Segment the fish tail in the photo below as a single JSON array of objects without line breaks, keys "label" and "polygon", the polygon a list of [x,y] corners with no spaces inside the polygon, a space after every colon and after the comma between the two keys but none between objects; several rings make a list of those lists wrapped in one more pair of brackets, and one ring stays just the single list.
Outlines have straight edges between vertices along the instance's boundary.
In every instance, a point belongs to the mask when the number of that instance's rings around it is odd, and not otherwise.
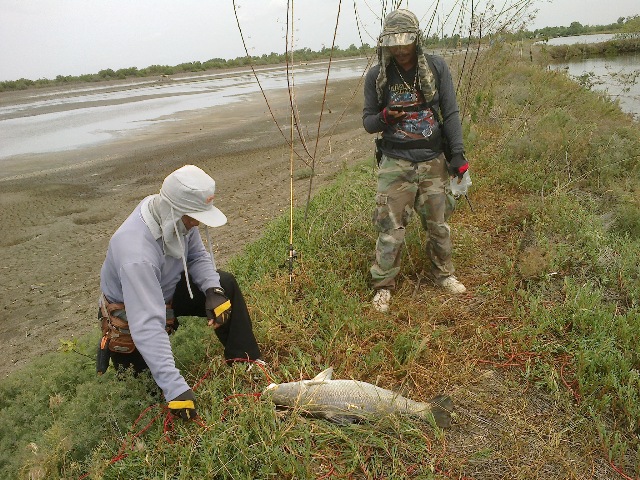
[{"label": "fish tail", "polygon": [[451,413],[453,409],[453,403],[450,397],[445,395],[438,395],[429,402],[431,405],[431,412],[438,427],[443,428],[449,428],[451,425]]}]

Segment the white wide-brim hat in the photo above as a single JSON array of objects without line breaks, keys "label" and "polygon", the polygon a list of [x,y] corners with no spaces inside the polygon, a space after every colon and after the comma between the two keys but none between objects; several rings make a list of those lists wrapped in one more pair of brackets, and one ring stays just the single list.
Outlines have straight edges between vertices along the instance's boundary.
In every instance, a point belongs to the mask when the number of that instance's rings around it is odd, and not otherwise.
[{"label": "white wide-brim hat", "polygon": [[210,227],[218,227],[224,225],[227,221],[227,217],[218,208],[213,205],[213,200],[215,192],[215,180],[201,169],[193,165],[185,165],[165,178],[159,195],[168,202],[177,214],[188,216]]}]

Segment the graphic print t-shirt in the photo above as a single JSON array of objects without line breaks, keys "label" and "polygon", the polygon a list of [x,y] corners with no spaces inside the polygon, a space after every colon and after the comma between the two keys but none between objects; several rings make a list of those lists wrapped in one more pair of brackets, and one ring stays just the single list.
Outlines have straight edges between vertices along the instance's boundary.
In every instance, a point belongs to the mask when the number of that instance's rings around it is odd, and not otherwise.
[{"label": "graphic print t-shirt", "polygon": [[403,107],[406,115],[402,121],[390,127],[386,136],[393,141],[404,142],[412,140],[423,140],[439,139],[439,127],[437,120],[432,109],[428,107],[419,88],[419,81],[416,77],[417,73],[417,66],[408,71],[403,71],[402,68],[392,63],[387,70],[387,83],[389,91],[388,105],[399,105]]}]

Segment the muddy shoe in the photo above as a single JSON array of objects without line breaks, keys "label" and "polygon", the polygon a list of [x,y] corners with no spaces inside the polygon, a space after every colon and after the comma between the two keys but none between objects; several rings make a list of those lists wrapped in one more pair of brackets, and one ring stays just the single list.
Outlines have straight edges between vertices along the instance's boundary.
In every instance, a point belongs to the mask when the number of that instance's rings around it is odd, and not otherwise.
[{"label": "muddy shoe", "polygon": [[374,309],[379,312],[384,313],[388,311],[391,297],[391,292],[387,289],[379,289],[375,294],[372,303]]},{"label": "muddy shoe", "polygon": [[446,290],[450,293],[455,294],[461,294],[466,292],[466,287],[454,276],[449,276],[441,280],[436,281],[437,285],[438,285]]}]

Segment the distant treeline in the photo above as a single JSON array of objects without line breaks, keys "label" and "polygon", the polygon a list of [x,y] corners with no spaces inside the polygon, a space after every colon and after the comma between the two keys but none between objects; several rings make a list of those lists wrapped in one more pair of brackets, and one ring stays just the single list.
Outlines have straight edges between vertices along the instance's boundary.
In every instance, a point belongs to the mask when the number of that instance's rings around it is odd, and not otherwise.
[{"label": "distant treeline", "polygon": [[[13,81],[0,81],[0,92],[91,82],[158,76],[162,77],[185,73],[191,73],[253,65],[257,66],[286,63],[288,54],[295,62],[305,62],[324,59],[353,57],[373,54],[375,48],[365,43],[357,48],[353,43],[347,49],[335,48],[323,48],[319,51],[313,51],[308,48],[294,50],[292,54],[274,52],[257,56],[244,56],[233,59],[214,58],[203,62],[197,61],[184,63],[174,66],[154,65],[141,69],[132,67],[115,70],[110,68],[101,70],[97,73],[72,76],[59,75],[54,79],[44,79],[32,80],[23,78]],[[546,39],[558,37],[598,33],[620,33],[621,41],[605,44],[558,47],[548,48],[558,53],[552,53],[552,58],[567,58],[567,56],[625,53],[629,51],[638,51],[638,32],[640,32],[640,15],[629,17],[620,17],[617,22],[608,25],[590,26],[572,22],[570,26],[548,27],[531,31],[523,30],[516,32],[504,32],[481,39],[487,42],[497,39],[501,41],[509,41],[529,39]],[[457,34],[452,36],[445,35],[441,37],[434,35],[426,38],[425,43],[429,48],[458,48],[471,42],[477,43],[477,38],[464,38]],[[622,40],[623,37],[631,37],[630,41]]]},{"label": "distant treeline", "polygon": [[[541,29],[529,30],[524,29],[516,32],[507,31],[503,31],[487,36],[483,40],[487,42],[495,41],[499,41],[542,40],[547,40],[552,38],[591,34],[602,33],[607,33],[616,34],[620,38],[637,38],[640,31],[640,15],[628,17],[620,17],[616,23],[595,26],[583,25],[579,22],[573,22],[568,26],[546,27]],[[458,48],[470,41],[468,38],[462,38],[458,35],[449,36],[445,35],[441,38],[436,35],[427,38],[426,42],[429,47]],[[472,42],[477,42],[477,38],[472,38]]]},{"label": "distant treeline", "polygon": [[[70,75],[66,76],[59,75],[54,79],[43,78],[36,80],[22,78],[14,81],[0,81],[0,92],[65,85],[76,83],[109,81],[110,80],[123,80],[129,78],[152,77],[156,76],[163,77],[177,74],[201,72],[211,70],[233,68],[254,65],[265,65],[282,64],[287,61],[287,54],[280,54],[274,52],[258,56],[244,56],[228,60],[221,58],[214,58],[203,62],[197,61],[179,64],[175,66],[159,65],[154,65],[141,69],[134,67],[125,68],[114,70],[110,68],[101,70],[97,73],[74,76]],[[319,51],[313,51],[308,48],[293,50],[293,58],[296,63],[323,59],[334,58],[354,57],[369,54],[373,48],[366,44],[360,47],[353,45],[346,49],[335,48],[332,52],[331,48],[324,48]]]},{"label": "distant treeline", "polygon": [[573,22],[567,27],[563,26],[557,27],[546,27],[541,29],[537,29],[532,32],[522,32],[529,34],[528,38],[535,38],[540,39],[599,33],[611,33],[625,35],[640,32],[640,15],[625,17],[620,17],[617,22],[607,25],[597,25],[595,26],[583,25],[579,22]]},{"label": "distant treeline", "polygon": [[583,57],[612,56],[637,52],[640,52],[640,35],[633,38],[621,38],[599,43],[584,44],[584,43],[568,45],[556,45],[552,46],[546,45],[544,48],[551,58],[557,60],[565,60],[577,57]]},{"label": "distant treeline", "polygon": [[611,56],[636,52],[640,52],[640,15],[625,18],[621,16],[615,24],[600,26],[582,26],[577,22],[573,22],[570,27],[550,27],[536,31],[537,38],[544,40],[553,37],[600,33],[612,33],[616,36],[611,40],[598,43],[581,43],[577,44],[545,46],[545,50],[552,59],[561,59],[565,60],[577,57],[604,56]]}]

